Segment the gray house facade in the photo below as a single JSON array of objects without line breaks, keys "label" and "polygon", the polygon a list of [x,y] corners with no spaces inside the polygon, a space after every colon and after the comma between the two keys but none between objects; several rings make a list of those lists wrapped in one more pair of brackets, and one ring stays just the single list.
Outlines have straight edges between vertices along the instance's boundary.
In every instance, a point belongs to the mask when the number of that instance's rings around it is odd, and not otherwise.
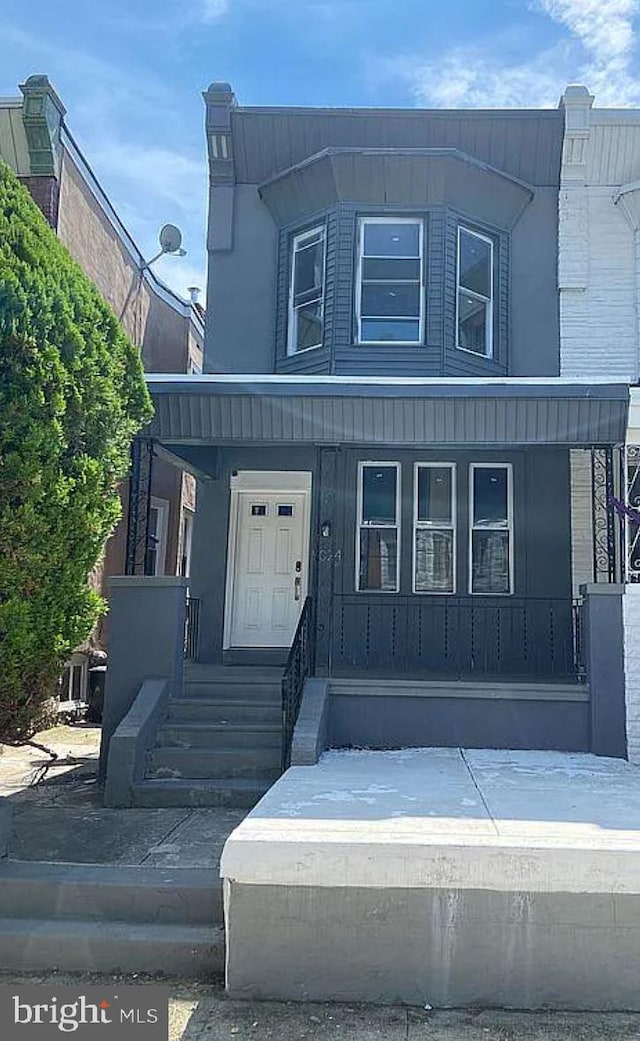
[{"label": "gray house facade", "polygon": [[191,654],[201,666],[285,670],[285,727],[291,732],[305,678],[327,677],[331,690],[327,741],[335,746],[393,747],[430,744],[625,751],[620,703],[604,710],[589,672],[588,620],[581,588],[597,593],[619,580],[620,534],[608,501],[619,488],[619,447],[625,440],[628,386],[559,378],[560,348],[557,276],[558,205],[564,114],[560,111],[428,111],[241,108],[227,84],[213,84],[205,94],[210,183],[208,243],[209,263],[204,368],[202,377],[149,376],[156,412],[145,442],[195,474],[199,481],[188,594],[199,624],[191,632]]}]

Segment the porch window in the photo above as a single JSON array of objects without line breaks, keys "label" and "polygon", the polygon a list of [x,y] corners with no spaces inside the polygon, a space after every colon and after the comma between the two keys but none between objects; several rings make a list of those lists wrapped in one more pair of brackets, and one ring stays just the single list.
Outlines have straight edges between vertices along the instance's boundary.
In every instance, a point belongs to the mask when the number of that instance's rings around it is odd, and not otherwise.
[{"label": "porch window", "polygon": [[470,466],[470,592],[485,594],[508,594],[512,592],[513,573],[512,488],[512,464],[477,463]]},{"label": "porch window", "polygon": [[453,593],[455,589],[455,464],[426,463],[416,464],[414,482],[414,526],[413,589],[414,593]]},{"label": "porch window", "polygon": [[379,463],[361,462],[359,466],[358,479],[357,590],[364,591],[398,592],[399,527],[399,479],[400,467],[398,463]]},{"label": "porch window", "polygon": [[460,226],[458,230],[456,348],[486,357],[491,357],[493,353],[493,241],[487,237]]},{"label": "porch window", "polygon": [[325,267],[325,227],[320,226],[295,236],[293,240],[289,302],[288,351],[290,355],[321,346],[323,342]]},{"label": "porch window", "polygon": [[423,275],[423,222],[414,218],[363,218],[360,223],[356,310],[357,320],[357,339],[359,344],[391,343],[404,344],[419,344],[423,342],[424,308]]}]

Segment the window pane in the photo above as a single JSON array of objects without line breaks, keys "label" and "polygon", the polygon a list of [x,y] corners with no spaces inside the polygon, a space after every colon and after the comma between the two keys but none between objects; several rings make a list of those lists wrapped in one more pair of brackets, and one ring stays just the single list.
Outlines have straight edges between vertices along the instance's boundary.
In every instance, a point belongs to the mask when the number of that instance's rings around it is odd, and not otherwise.
[{"label": "window pane", "polygon": [[415,533],[416,542],[415,565],[415,588],[417,592],[453,592],[453,531],[435,531],[419,529]]},{"label": "window pane", "polygon": [[473,525],[478,526],[508,526],[507,470],[503,467],[483,467],[474,469],[473,486]]},{"label": "window pane", "polygon": [[321,345],[323,340],[322,300],[317,300],[310,303],[302,305],[294,311],[294,321],[295,325],[293,343],[294,350],[298,351]]},{"label": "window pane", "polygon": [[418,491],[417,520],[438,524],[450,524],[452,520],[451,512],[452,500],[452,472],[450,468],[440,467],[419,467],[418,472]]},{"label": "window pane", "polygon": [[420,244],[419,223],[402,223],[394,224],[386,223],[365,223],[364,232],[364,256],[392,257],[396,256],[413,257],[419,257]]},{"label": "window pane", "polygon": [[491,245],[483,239],[464,231],[460,231],[459,277],[459,283],[462,287],[489,298],[491,297]]},{"label": "window pane", "polygon": [[475,530],[472,534],[472,593],[510,593],[509,564],[509,531],[481,531]]},{"label": "window pane", "polygon": [[420,286],[416,284],[395,284],[391,283],[375,284],[368,283],[363,285],[361,311],[362,315],[369,317],[387,316],[420,317]]},{"label": "window pane", "polygon": [[488,355],[487,328],[488,303],[468,295],[463,291],[459,291],[458,298],[458,346],[484,356]]},{"label": "window pane", "polygon": [[372,590],[395,591],[397,584],[397,529],[385,528],[362,528],[360,534],[360,552],[359,571],[360,577],[359,590]]},{"label": "window pane", "polygon": [[364,466],[362,474],[362,522],[370,524],[396,524],[396,505],[397,471],[395,467],[380,467]]},{"label": "window pane", "polygon": [[389,319],[363,319],[361,325],[361,334],[363,342],[398,342],[419,343],[420,329],[418,320],[411,320],[404,321]]},{"label": "window pane", "polygon": [[322,288],[323,278],[324,254],[324,242],[321,240],[311,244],[305,243],[297,249],[295,256],[294,293],[296,298],[314,290],[318,291]]},{"label": "window pane", "polygon": [[395,258],[364,258],[362,266],[362,274],[363,280],[420,281],[420,258],[415,259]]}]

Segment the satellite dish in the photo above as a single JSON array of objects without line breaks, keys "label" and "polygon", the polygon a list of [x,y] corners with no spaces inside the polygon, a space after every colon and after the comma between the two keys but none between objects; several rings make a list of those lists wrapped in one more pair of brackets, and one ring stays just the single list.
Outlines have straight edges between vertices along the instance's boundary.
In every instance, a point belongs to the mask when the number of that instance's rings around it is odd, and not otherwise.
[{"label": "satellite dish", "polygon": [[159,242],[163,253],[175,253],[179,251],[181,246],[182,238],[180,230],[174,225],[170,224],[166,224],[161,229],[159,235]]}]

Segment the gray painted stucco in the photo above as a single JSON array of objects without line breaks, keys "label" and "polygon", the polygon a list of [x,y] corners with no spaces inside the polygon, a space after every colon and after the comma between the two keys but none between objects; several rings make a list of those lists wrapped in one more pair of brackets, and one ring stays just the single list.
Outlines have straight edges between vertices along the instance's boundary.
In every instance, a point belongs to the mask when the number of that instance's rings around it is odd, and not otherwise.
[{"label": "gray painted stucco", "polygon": [[640,1009],[637,969],[640,952],[640,899],[637,895],[516,892],[425,888],[415,889],[383,889],[250,885],[226,881],[227,987],[232,998],[249,999],[359,1001],[441,1007],[472,1006],[584,1009]]},{"label": "gray painted stucco", "polygon": [[226,218],[233,223],[232,249],[210,249],[207,300],[207,322],[204,372],[272,372],[274,366],[277,230],[269,211],[259,198],[257,187],[244,185],[236,187],[232,216]]},{"label": "gray painted stucco", "polygon": [[328,745],[329,719],[329,683],[327,679],[313,677],[305,681],[301,705],[292,740],[290,766],[314,765]]},{"label": "gray painted stucco", "polygon": [[622,598],[625,586],[604,583],[583,585],[580,590],[584,598],[582,630],[586,671],[591,691],[591,715],[592,751],[601,756],[625,757],[627,753],[626,728]]},{"label": "gray painted stucco", "polygon": [[8,853],[9,842],[12,831],[12,811],[10,801],[5,797],[0,797],[0,858],[6,857]]},{"label": "gray painted stucco", "polygon": [[183,664],[187,579],[176,577],[113,576],[109,581],[110,627],[109,660],[106,677],[99,770],[101,777],[105,778],[111,737],[130,709],[143,683],[150,679],[169,679],[172,691],[180,690]]},{"label": "gray painted stucco", "polygon": [[329,745],[334,748],[400,749],[407,747],[450,747],[528,749],[585,752],[590,751],[589,692],[579,688],[574,696],[583,700],[564,700],[561,693],[555,701],[551,697],[536,699],[534,691],[525,697],[495,698],[488,689],[484,698],[450,697],[406,697],[390,691],[388,697],[331,695],[329,703]]},{"label": "gray painted stucco", "polygon": [[105,806],[126,807],[134,805],[134,785],[143,779],[146,763],[146,755],[153,746],[158,725],[165,716],[171,689],[171,680],[146,680],[142,685],[131,707],[112,735],[109,747],[104,797]]}]

